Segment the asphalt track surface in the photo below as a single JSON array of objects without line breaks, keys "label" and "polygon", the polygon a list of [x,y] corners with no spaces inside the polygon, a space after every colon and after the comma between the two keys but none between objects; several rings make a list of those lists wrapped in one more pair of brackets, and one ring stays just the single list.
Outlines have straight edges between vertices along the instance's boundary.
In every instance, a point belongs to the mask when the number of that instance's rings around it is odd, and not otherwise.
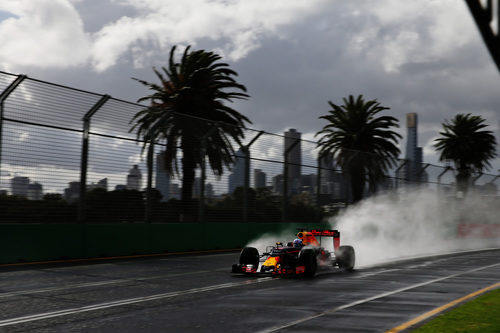
[{"label": "asphalt track surface", "polygon": [[500,281],[500,248],[491,250],[458,253],[400,261],[366,268],[359,268],[352,272],[335,271],[322,273],[311,279],[235,276],[230,273],[230,265],[238,259],[238,252],[212,254],[184,255],[85,263],[10,267],[0,267],[0,332],[240,332],[384,332],[435,308]]}]

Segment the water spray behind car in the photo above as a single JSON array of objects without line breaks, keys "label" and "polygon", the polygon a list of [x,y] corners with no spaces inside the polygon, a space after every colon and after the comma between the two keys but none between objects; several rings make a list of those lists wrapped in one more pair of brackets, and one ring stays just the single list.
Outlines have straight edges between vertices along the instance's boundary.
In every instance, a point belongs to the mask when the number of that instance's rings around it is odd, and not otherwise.
[{"label": "water spray behind car", "polygon": [[353,245],[356,250],[356,259],[358,268],[398,259],[472,249],[479,249],[491,247],[500,247],[500,237],[467,237],[470,235],[459,235],[458,229],[461,224],[482,224],[491,225],[500,224],[500,211],[498,197],[486,197],[470,192],[463,198],[458,198],[427,189],[415,189],[397,193],[383,194],[366,199],[356,205],[351,206],[340,215],[330,220],[332,228],[341,230],[343,242]]}]

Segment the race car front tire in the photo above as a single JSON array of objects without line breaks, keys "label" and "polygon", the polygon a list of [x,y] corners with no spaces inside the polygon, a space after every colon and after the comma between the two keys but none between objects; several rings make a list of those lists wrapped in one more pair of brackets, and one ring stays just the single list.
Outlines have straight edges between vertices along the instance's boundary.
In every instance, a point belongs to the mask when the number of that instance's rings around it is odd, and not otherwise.
[{"label": "race car front tire", "polygon": [[309,277],[314,277],[316,273],[317,269],[317,260],[316,255],[313,249],[303,249],[299,254],[299,265],[301,265],[305,266],[304,276]]},{"label": "race car front tire", "polygon": [[242,265],[253,265],[257,268],[259,264],[259,253],[257,249],[253,247],[246,247],[244,248],[243,248],[240,254],[239,263]]},{"label": "race car front tire", "polygon": [[347,271],[352,271],[354,267],[355,263],[355,252],[353,247],[348,245],[344,245],[346,246],[340,246],[336,252],[335,253],[337,263],[339,267],[340,268]]}]

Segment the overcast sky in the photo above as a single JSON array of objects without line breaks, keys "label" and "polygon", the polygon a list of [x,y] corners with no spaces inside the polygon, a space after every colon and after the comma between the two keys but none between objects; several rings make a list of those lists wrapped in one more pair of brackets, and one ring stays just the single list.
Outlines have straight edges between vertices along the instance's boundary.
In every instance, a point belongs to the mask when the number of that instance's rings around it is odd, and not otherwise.
[{"label": "overcast sky", "polygon": [[[424,147],[424,162],[439,164],[431,145],[440,130],[440,123],[458,113],[471,113],[483,116],[499,138],[500,76],[486,48],[464,0],[426,0],[412,1],[390,0],[245,0],[1,0],[0,5],[0,70],[11,72],[133,101],[149,93],[130,77],[136,77],[151,81],[156,80],[150,67],[166,65],[171,45],[179,45],[181,50],[187,45],[218,52],[239,74],[239,81],[246,86],[251,97],[248,101],[238,101],[234,106],[254,122],[251,127],[277,133],[295,127],[309,139],[326,124],[317,118],[327,113],[329,100],[340,105],[344,96],[362,94],[392,109],[387,112],[400,120],[403,154],[406,141],[405,113],[416,112],[419,117],[419,146]],[[489,172],[494,174],[500,167],[498,157]]]}]

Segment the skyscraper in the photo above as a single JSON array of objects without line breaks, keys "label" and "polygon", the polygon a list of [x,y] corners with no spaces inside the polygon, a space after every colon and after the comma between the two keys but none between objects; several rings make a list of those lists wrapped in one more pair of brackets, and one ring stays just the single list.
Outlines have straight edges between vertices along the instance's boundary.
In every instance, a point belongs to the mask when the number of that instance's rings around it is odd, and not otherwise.
[{"label": "skyscraper", "polygon": [[169,195],[170,183],[169,174],[167,173],[165,161],[165,156],[166,152],[162,151],[156,155],[156,188],[162,195],[161,201],[165,202],[169,200]]},{"label": "skyscraper", "polygon": [[96,183],[92,183],[86,186],[88,191],[95,189],[103,189],[107,191],[108,187],[108,178],[103,178]]},{"label": "skyscraper", "polygon": [[265,173],[260,169],[254,169],[254,188],[262,188],[266,187],[266,173]]},{"label": "skyscraper", "polygon": [[228,193],[233,193],[236,188],[240,186],[244,186],[245,168],[245,155],[244,151],[240,148],[236,153],[235,162],[233,166],[232,171],[228,178]]},{"label": "skyscraper", "polygon": [[138,169],[138,165],[134,165],[132,169],[129,170],[129,174],[127,176],[127,189],[132,190],[136,190],[140,191],[142,186],[142,174],[139,168]]},{"label": "skyscraper", "polygon": [[287,155],[288,167],[288,191],[292,193],[298,193],[300,189],[301,183],[301,133],[294,129],[288,129],[290,130],[284,133],[285,138],[284,143],[284,149],[285,153],[292,145],[294,145],[288,153]]},{"label": "skyscraper", "polygon": [[28,191],[27,198],[30,200],[42,200],[43,198],[43,187],[40,183],[36,182],[34,183],[30,183],[28,186]]},{"label": "skyscraper", "polygon": [[12,195],[28,198],[28,191],[30,180],[28,177],[23,177],[17,176],[11,179],[11,187]]},{"label": "skyscraper", "polygon": [[77,200],[79,198],[80,190],[80,182],[69,182],[68,184],[68,188],[64,189],[64,196],[65,200],[70,201],[70,202],[73,201]]},{"label": "skyscraper", "polygon": [[422,148],[417,146],[418,142],[418,118],[416,113],[407,113],[407,138],[406,153],[405,157],[406,161],[405,172],[405,179],[411,183],[420,182],[423,174],[420,170],[422,169],[423,155]]}]

